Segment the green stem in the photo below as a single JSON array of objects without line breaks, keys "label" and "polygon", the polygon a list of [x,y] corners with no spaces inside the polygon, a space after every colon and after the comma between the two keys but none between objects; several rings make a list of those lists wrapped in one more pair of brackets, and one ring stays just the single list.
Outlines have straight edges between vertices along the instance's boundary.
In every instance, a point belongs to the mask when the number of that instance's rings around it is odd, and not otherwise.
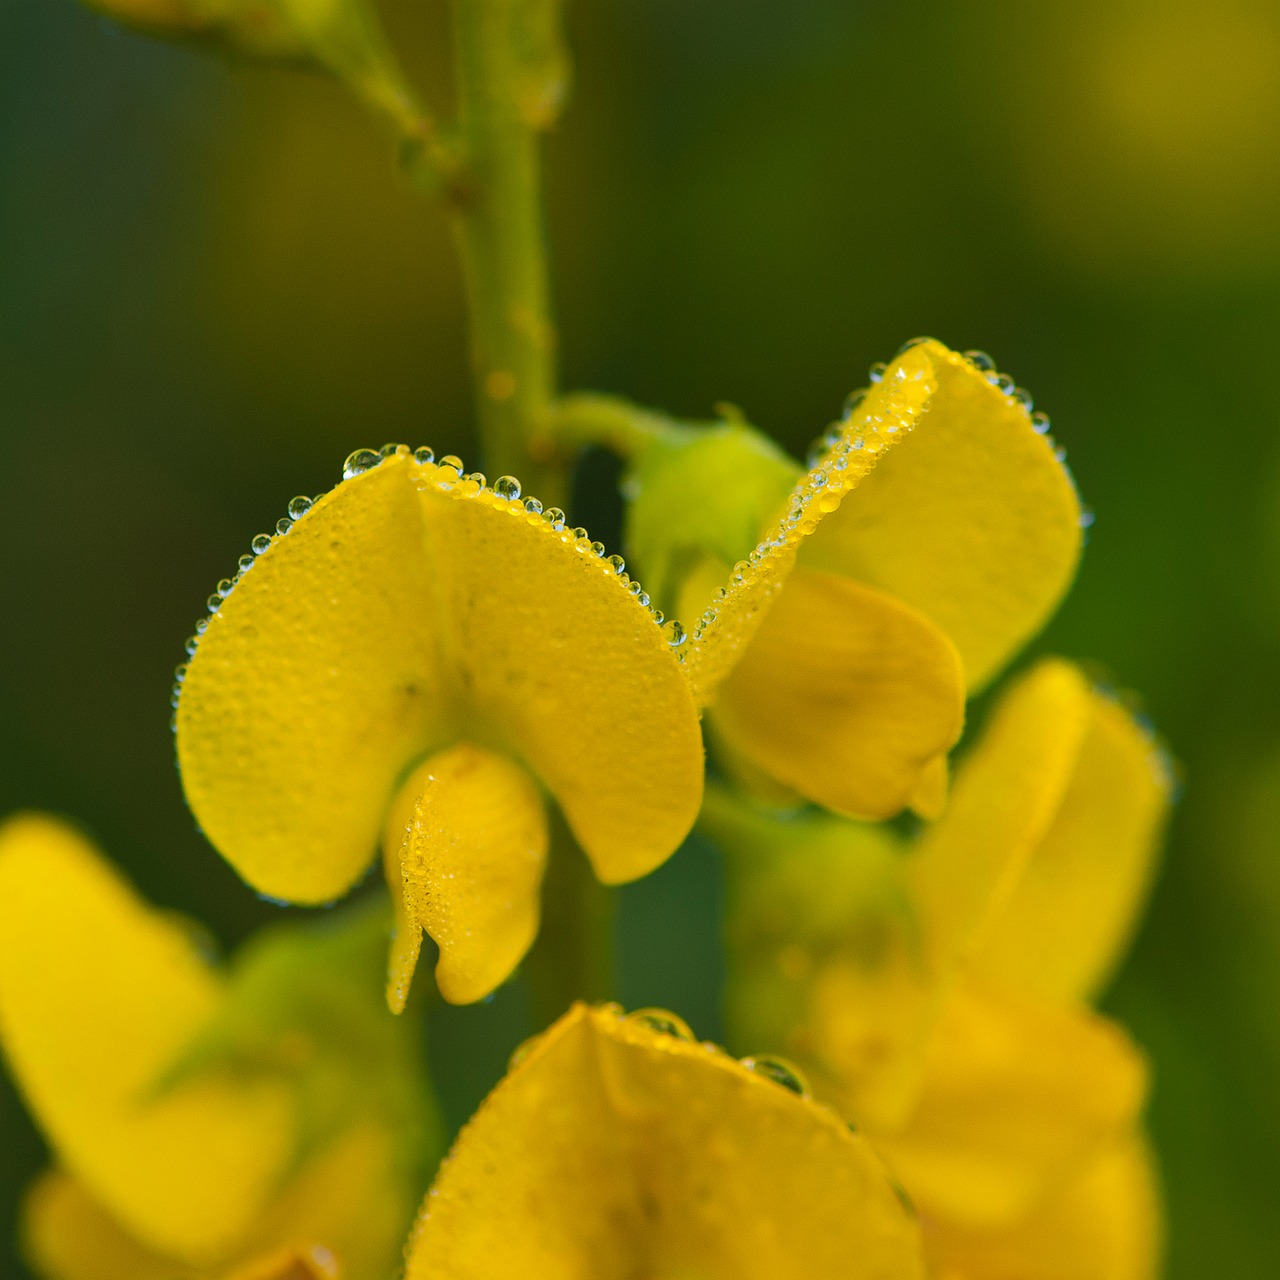
[{"label": "green stem", "polygon": [[524,968],[530,986],[535,1022],[539,1029],[555,1020],[576,1000],[599,1001],[610,997],[613,985],[612,929],[614,900],[613,891],[598,882],[589,863],[558,813],[553,819],[551,848],[543,889],[543,912],[538,936]]},{"label": "green stem", "polygon": [[514,473],[546,502],[563,504],[566,483],[561,468],[555,467],[547,420],[554,389],[554,332],[549,311],[549,293],[540,199],[538,133],[545,122],[529,83],[539,68],[530,65],[526,33],[528,0],[453,0],[454,33],[459,102],[458,134],[468,175],[452,193],[456,234],[462,262],[471,328],[471,343],[480,435],[486,465],[496,474]]},{"label": "green stem", "polygon": [[678,443],[696,434],[698,427],[681,423],[662,413],[644,408],[619,397],[594,393],[574,393],[560,398],[555,404],[550,424],[552,432],[561,446],[573,449],[592,444],[605,446],[623,458],[632,459],[654,443]]}]

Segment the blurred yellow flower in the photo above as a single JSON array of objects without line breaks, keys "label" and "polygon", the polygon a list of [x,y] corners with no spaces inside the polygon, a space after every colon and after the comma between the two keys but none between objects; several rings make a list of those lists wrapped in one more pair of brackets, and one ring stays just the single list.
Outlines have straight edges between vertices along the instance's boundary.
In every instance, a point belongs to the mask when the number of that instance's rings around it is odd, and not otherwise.
[{"label": "blurred yellow flower", "polygon": [[[758,774],[838,813],[879,820],[909,806],[933,815],[946,797],[945,755],[960,735],[966,692],[982,687],[1044,622],[1072,580],[1081,546],[1081,508],[1072,482],[1028,397],[978,352],[967,358],[930,339],[910,344],[859,400],[854,400],[751,553],[732,569],[709,545],[697,560],[687,553],[680,616],[698,617],[683,667],[729,762],[748,778]],[[775,484],[776,460],[761,479]],[[703,482],[694,475],[680,478],[693,487]],[[673,485],[663,485],[667,506]]]},{"label": "blurred yellow flower", "polygon": [[[16,1081],[56,1155],[59,1168],[39,1180],[26,1201],[24,1232],[32,1266],[52,1280],[141,1280],[152,1277],[222,1280],[234,1273],[303,1276],[271,1265],[310,1265],[319,1277],[339,1258],[345,1280],[378,1280],[393,1264],[418,1188],[412,1166],[428,1154],[433,1139],[414,1118],[422,1103],[404,1085],[394,1107],[383,1106],[402,1064],[384,1057],[336,1018],[345,975],[319,963],[314,945],[298,955],[326,993],[329,1040],[286,1026],[272,1046],[281,1069],[254,1071],[252,1061],[213,1062],[165,1080],[208,1029],[232,1011],[240,976],[252,982],[287,952],[289,939],[255,943],[258,966],[228,980],[204,958],[190,924],[147,906],[80,835],[55,819],[29,814],[0,826],[0,1040]],[[327,1124],[316,1130],[317,1081],[334,1103]],[[359,1090],[337,1060],[345,1053],[360,1064]]]},{"label": "blurred yellow flower", "polygon": [[482,477],[402,448],[352,455],[344,482],[314,503],[296,500],[278,538],[259,538],[236,583],[225,583],[179,688],[176,724],[179,765],[188,802],[211,842],[256,889],[277,899],[316,904],[343,895],[364,871],[381,841],[398,915],[387,996],[394,1010],[403,1008],[424,928],[440,947],[437,984],[450,1002],[477,1001],[508,977],[536,935],[548,833],[542,789],[556,801],[602,882],[619,883],[647,874],[676,849],[696,818],[702,794],[703,758],[697,708],[649,600],[582,530],[565,529],[563,514],[525,498],[509,476],[486,488]]},{"label": "blurred yellow flower", "polygon": [[938,1276],[1137,1279],[1150,1275],[1158,1249],[1159,1218],[1149,1165],[1136,1132],[1146,1088],[1146,1063],[1121,1031],[1086,1008],[1123,952],[1147,890],[1170,793],[1168,769],[1146,730],[1067,662],[1040,663],[1008,690],[960,771],[947,810],[908,850],[889,834],[825,817],[788,823],[735,812],[717,799],[709,822],[740,866],[735,949],[749,960],[732,1004],[743,1034],[783,1046],[808,1068],[819,1093],[860,1124],[919,1206]]},{"label": "blurred yellow flower", "polygon": [[515,1058],[512,1068],[461,1134],[426,1200],[408,1252],[407,1280],[569,1280],[639,1276],[694,1280],[896,1280],[924,1276],[919,1231],[873,1151],[829,1110],[778,1082],[803,1089],[785,1069],[736,1061],[694,1040],[677,1017],[645,1011],[624,1018],[614,1009],[577,1006]]}]

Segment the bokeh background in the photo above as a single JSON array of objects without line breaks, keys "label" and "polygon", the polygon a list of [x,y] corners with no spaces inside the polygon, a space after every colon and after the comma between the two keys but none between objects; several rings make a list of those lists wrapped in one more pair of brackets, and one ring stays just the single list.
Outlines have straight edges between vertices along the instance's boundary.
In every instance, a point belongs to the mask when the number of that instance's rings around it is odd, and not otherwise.
[{"label": "bokeh background", "polygon": [[[568,14],[577,75],[570,111],[547,146],[549,214],[566,385],[611,390],[694,417],[727,400],[800,453],[876,361],[919,332],[990,351],[1047,409],[1096,520],[1079,583],[1039,647],[1093,660],[1141,697],[1184,769],[1185,786],[1149,917],[1107,1005],[1128,1022],[1157,1065],[1151,1119],[1168,1189],[1171,1277],[1280,1275],[1280,406],[1280,6],[1267,0],[1109,0],[577,0]],[[330,84],[298,74],[234,66],[128,35],[65,0],[0,0],[0,811],[36,806],[75,815],[154,900],[203,918],[228,947],[278,910],[253,898],[196,834],[180,798],[167,719],[170,675],[207,593],[294,495],[325,490],[350,448],[401,440],[473,457],[460,288],[443,222],[397,181],[388,142]],[[715,856],[695,842],[621,900],[620,997],[679,1009],[703,1036],[719,1031]],[[518,982],[485,1008],[433,1013],[433,1065],[454,1124],[494,1080],[528,1017]],[[46,1157],[8,1082],[0,1078],[0,1274],[18,1274],[11,1232],[19,1191]],[[386,15],[427,97],[447,103],[442,0],[392,0]],[[599,458],[584,470],[580,510],[617,546],[613,470]]]}]

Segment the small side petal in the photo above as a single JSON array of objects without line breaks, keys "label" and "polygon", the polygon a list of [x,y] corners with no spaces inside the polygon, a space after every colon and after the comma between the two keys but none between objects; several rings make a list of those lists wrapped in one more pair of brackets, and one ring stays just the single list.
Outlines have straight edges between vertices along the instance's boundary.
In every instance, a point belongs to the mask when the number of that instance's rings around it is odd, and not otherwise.
[{"label": "small side petal", "polygon": [[1172,792],[1168,765],[1151,736],[1121,705],[1092,690],[1088,699],[1088,721],[1071,777],[1051,827],[1039,842],[1007,904],[974,959],[975,972],[1003,985],[1036,994],[1065,999],[1084,999],[1098,994],[1127,946],[1150,884]]},{"label": "small side petal", "polygon": [[1146,1094],[1147,1067],[1141,1055],[1116,1024],[1081,1009],[960,989],[948,1000],[928,1050],[919,1100],[913,1116],[901,1133],[874,1135],[877,1146],[927,1216],[973,1227],[1011,1224],[1028,1213],[1050,1190],[1066,1182],[1133,1126]]},{"label": "small side petal", "polygon": [[957,655],[947,638],[922,615],[878,591],[833,575],[798,568],[791,576],[739,662],[722,685],[712,710],[717,728],[737,751],[799,794],[838,813],[874,820],[889,817],[906,806],[920,788],[926,769],[957,740],[963,723],[963,679]]},{"label": "small side petal", "polygon": [[407,1280],[574,1280],[587,1275],[615,1280],[638,1275],[696,1275],[707,1280],[911,1280],[923,1276],[918,1232],[872,1152],[830,1112],[704,1046],[657,1032],[639,1020],[577,1006],[538,1041],[498,1086],[460,1136],[425,1203],[409,1252]]},{"label": "small side petal", "polygon": [[[966,358],[930,340],[910,349],[902,358],[928,359],[936,389],[914,427],[804,545],[802,562],[864,581],[906,601],[931,618],[957,644],[971,689],[983,686],[1044,623],[1073,580],[1082,542],[1080,503],[1071,479],[1048,438],[1037,433],[1025,405],[996,386]],[[897,362],[884,375],[886,382],[895,376]]]},{"label": "small side petal", "polygon": [[976,745],[957,770],[949,804],[939,820],[927,828],[909,865],[936,973],[942,977],[977,948],[996,922],[1003,917],[1029,860],[1052,825],[1065,795],[1088,723],[1090,691],[1083,677],[1072,664],[1048,659],[1005,692]]},{"label": "small side petal", "polygon": [[543,802],[527,772],[510,761],[464,742],[428,759],[406,782],[385,833],[388,868],[398,905],[387,1000],[395,1013],[403,1009],[419,951],[421,933],[424,929],[440,947],[435,980],[445,1000],[463,1005],[483,998],[509,977],[536,937],[539,918],[539,895],[548,849],[548,830]]},{"label": "small side petal", "polygon": [[211,1017],[223,989],[189,935],[171,916],[148,908],[77,833],[52,819],[25,815],[0,827],[0,1039],[27,1103],[66,1166],[145,1247],[192,1262],[214,1257],[237,1241],[267,1199],[292,1149],[289,1100],[277,1086],[209,1076],[154,1098],[159,1079]]},{"label": "small side petal", "polygon": [[1163,1226],[1153,1161],[1143,1139],[1128,1135],[1019,1223],[995,1232],[965,1231],[940,1222],[929,1225],[929,1251],[938,1274],[972,1276],[988,1280],[1153,1280],[1159,1271]]}]

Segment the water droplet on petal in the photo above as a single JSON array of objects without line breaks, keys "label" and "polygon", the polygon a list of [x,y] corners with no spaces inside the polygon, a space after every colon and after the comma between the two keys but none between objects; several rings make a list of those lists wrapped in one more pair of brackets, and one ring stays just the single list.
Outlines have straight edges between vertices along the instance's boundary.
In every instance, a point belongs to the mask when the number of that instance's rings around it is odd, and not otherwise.
[{"label": "water droplet on petal", "polygon": [[1051,428],[1051,421],[1049,415],[1041,411],[1036,411],[1031,416],[1031,420],[1033,427],[1038,434],[1047,434]]},{"label": "water droplet on petal", "polygon": [[483,472],[476,471],[466,475],[465,478],[468,482],[472,482],[480,489],[484,489],[487,483],[487,478]]},{"label": "water droplet on petal", "polygon": [[186,640],[184,646],[186,653],[190,656],[194,656],[198,648],[199,642],[199,636],[193,635]]},{"label": "water droplet on petal", "polygon": [[650,608],[651,600],[648,594],[642,591],[637,596],[638,603],[643,607],[647,609]]},{"label": "water droplet on petal", "polygon": [[378,451],[380,458],[384,459],[395,456],[401,451],[408,452],[408,446],[394,443],[389,443],[383,445]]},{"label": "water droplet on petal", "polygon": [[980,350],[969,350],[964,353],[965,358],[978,370],[984,372],[990,372],[996,369],[995,362],[990,355]]},{"label": "water droplet on petal", "polygon": [[863,388],[851,392],[847,397],[842,407],[841,417],[845,420],[850,419],[865,400],[869,392],[868,388]]},{"label": "water droplet on petal", "polygon": [[689,1026],[677,1015],[661,1008],[644,1008],[630,1014],[625,1021],[641,1024],[660,1034],[691,1042],[695,1041],[695,1037]]},{"label": "water droplet on petal", "polygon": [[870,367],[869,374],[869,378],[872,383],[880,383],[887,369],[887,365],[883,362],[877,362]]},{"label": "water droplet on petal", "polygon": [[933,340],[930,337],[924,336],[910,339],[901,346],[896,354],[900,356],[915,347]]},{"label": "water droplet on petal", "polygon": [[1034,399],[1030,392],[1025,388],[1019,387],[1015,387],[1012,392],[1012,396],[1023,408],[1029,412],[1034,408]]},{"label": "water droplet on petal", "polygon": [[660,609],[654,609],[653,611],[654,622],[660,627],[665,623],[665,615]]},{"label": "water droplet on petal", "polygon": [[686,643],[687,637],[685,630],[678,620],[673,619],[666,623],[663,628],[669,647],[678,648]]},{"label": "water droplet on petal", "polygon": [[537,498],[529,497],[524,500],[524,507],[527,512],[532,515],[538,515],[542,514],[543,508],[542,504]]},{"label": "water droplet on petal", "polygon": [[1095,523],[1096,517],[1095,513],[1091,510],[1087,508],[1082,508],[1079,518],[1079,524],[1082,529],[1089,529]]},{"label": "water droplet on petal", "polygon": [[547,509],[542,513],[542,517],[554,530],[559,531],[565,528],[566,520],[565,513],[557,507],[552,507]]},{"label": "water droplet on petal", "polygon": [[289,519],[295,521],[301,518],[313,505],[313,500],[306,496],[296,496],[288,504],[287,511]]},{"label": "water droplet on petal", "polygon": [[625,566],[625,560],[619,555],[613,555],[608,558],[608,563],[612,568],[615,574],[621,574]]},{"label": "water droplet on petal", "polygon": [[589,532],[585,527],[578,526],[572,530],[573,536],[576,540],[584,540],[590,543]]},{"label": "water droplet on petal", "polygon": [[628,584],[628,591],[634,596],[638,596],[641,594],[642,590],[641,584],[635,580],[631,580]]},{"label": "water droplet on petal", "polygon": [[349,454],[344,463],[343,470],[343,479],[350,479],[376,467],[382,460],[378,452],[368,449],[358,449]]},{"label": "water droplet on petal", "polygon": [[263,554],[271,545],[272,540],[270,536],[265,534],[261,534],[254,537],[251,544],[252,553],[256,556]]},{"label": "water droplet on petal", "polygon": [[224,599],[230,595],[233,589],[234,584],[228,579],[224,578],[219,581],[216,588],[218,595]]},{"label": "water droplet on petal", "polygon": [[1013,378],[1007,374],[999,374],[994,378],[993,383],[1001,392],[1007,395],[1011,395],[1016,389],[1016,384]]},{"label": "water droplet on petal", "polygon": [[455,455],[447,455],[440,460],[440,466],[449,468],[456,472],[460,479],[464,473],[464,466],[460,458]]},{"label": "water droplet on petal", "polygon": [[808,1085],[801,1073],[795,1067],[779,1058],[762,1056],[742,1059],[742,1064],[754,1073],[760,1075],[802,1097],[808,1097],[810,1092]]},{"label": "water droplet on petal", "polygon": [[221,607],[223,598],[216,594],[212,594],[207,600],[207,608],[210,613],[216,613]]},{"label": "water droplet on petal", "polygon": [[606,549],[605,544],[599,541],[593,541],[590,545],[591,551],[598,557],[604,557]]},{"label": "water droplet on petal", "polygon": [[188,667],[185,663],[175,668],[174,675],[175,683],[179,685],[185,680],[188,672]]},{"label": "water droplet on petal", "polygon": [[429,447],[423,446],[416,449],[413,455],[415,462],[421,465],[425,465],[433,463],[435,459],[434,451]]},{"label": "water droplet on petal", "polygon": [[496,480],[493,487],[496,494],[503,498],[511,500],[520,499],[522,490],[519,480],[509,475],[503,475]]},{"label": "water droplet on petal", "polygon": [[209,623],[208,618],[202,617],[195,622],[194,629],[197,635],[203,635],[207,630]]}]

